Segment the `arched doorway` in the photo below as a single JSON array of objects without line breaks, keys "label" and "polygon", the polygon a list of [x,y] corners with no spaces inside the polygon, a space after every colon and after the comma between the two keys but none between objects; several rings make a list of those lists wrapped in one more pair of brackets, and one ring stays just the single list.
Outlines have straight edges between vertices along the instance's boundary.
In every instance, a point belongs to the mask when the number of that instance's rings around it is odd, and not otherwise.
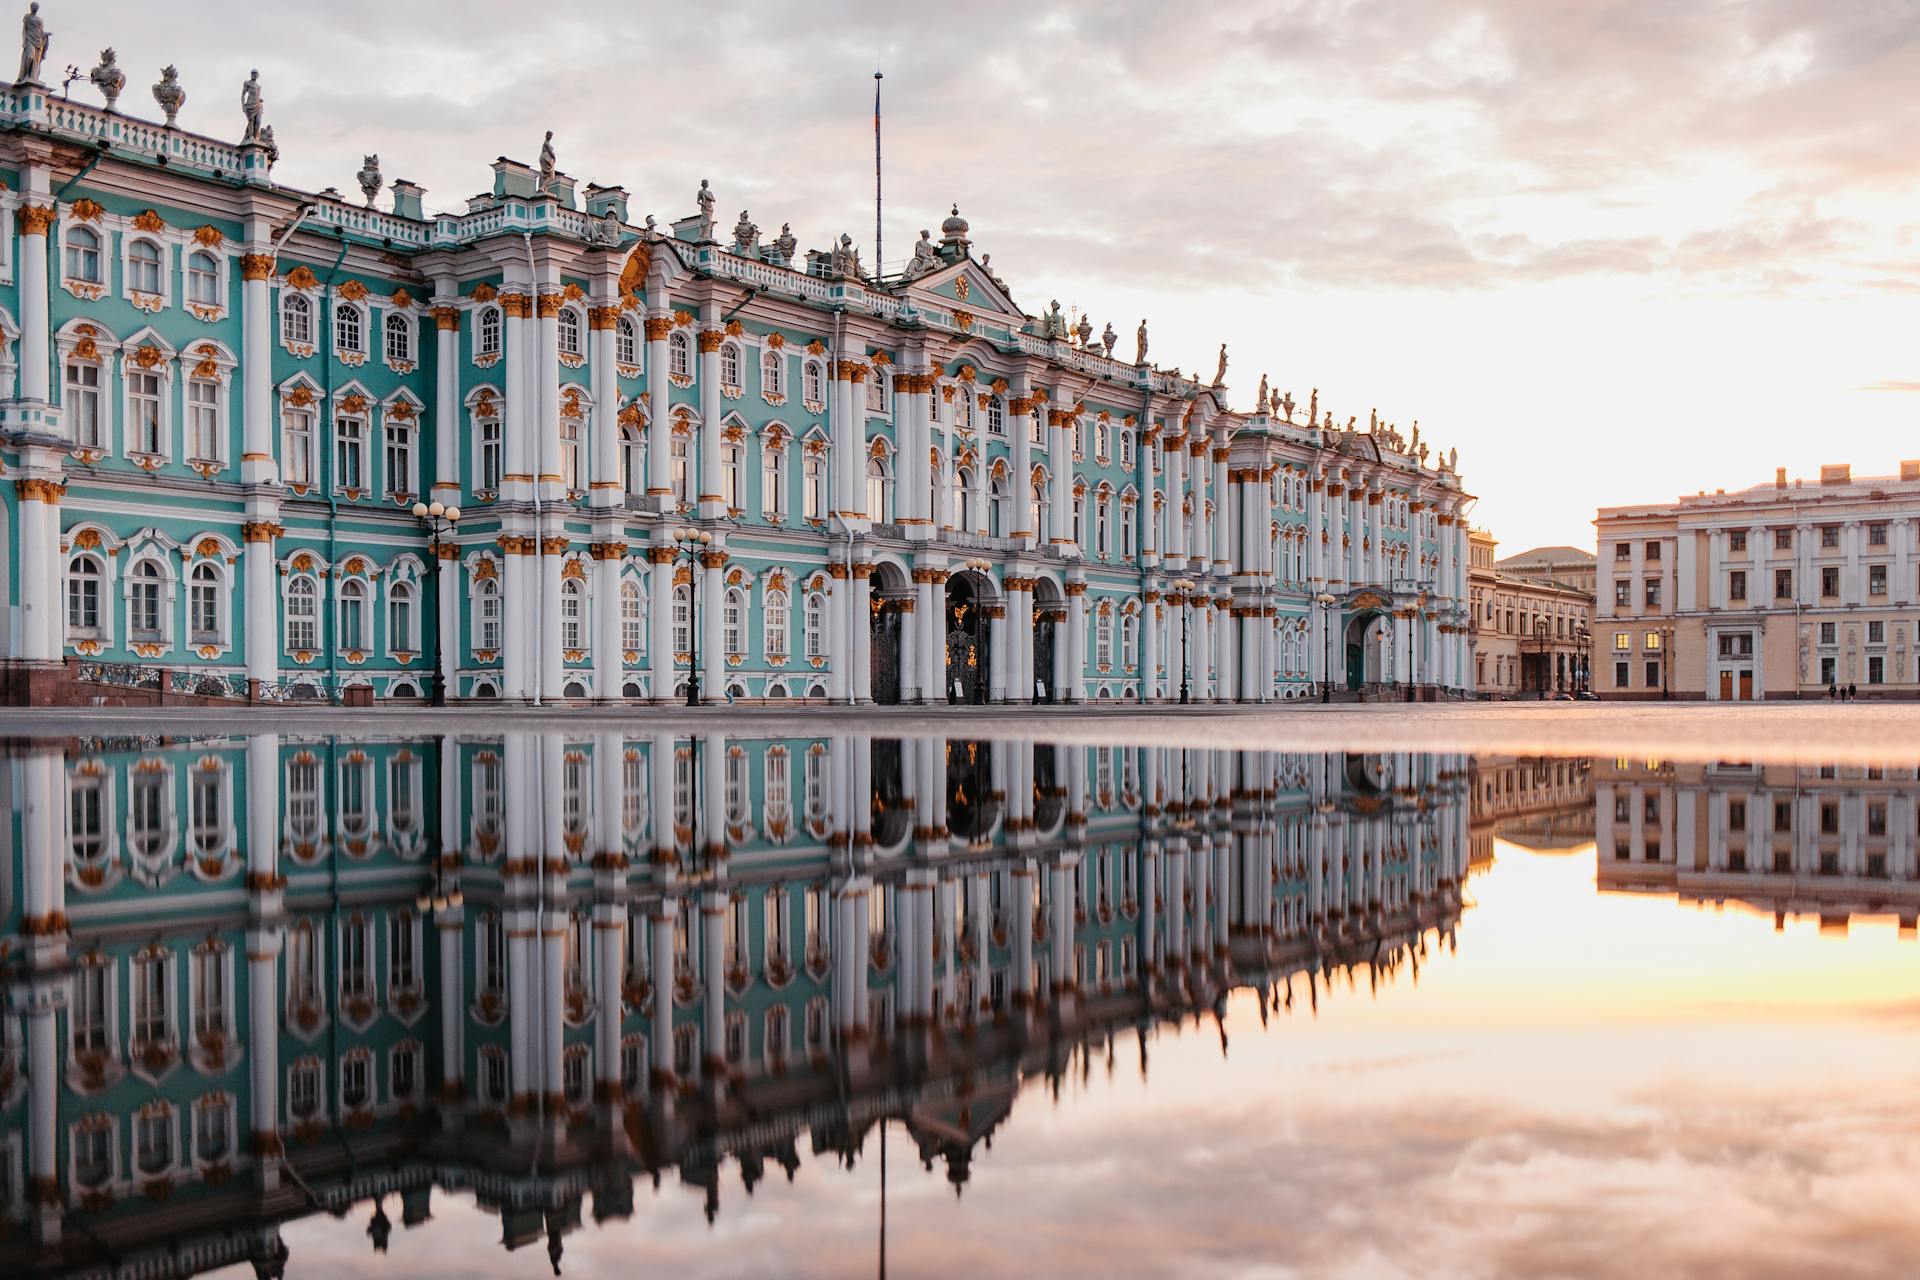
[{"label": "arched doorway", "polygon": [[992,786],[992,744],[987,742],[950,740],[945,744],[948,811],[947,825],[952,836],[969,843],[988,840],[999,815],[999,804]]},{"label": "arched doorway", "polygon": [[1357,691],[1383,682],[1383,663],[1382,644],[1387,615],[1383,612],[1369,609],[1353,614],[1346,624],[1344,649],[1347,689]]},{"label": "arched doorway", "polygon": [[911,607],[912,589],[903,572],[895,565],[885,562],[876,565],[870,582],[872,605],[870,616],[871,635],[870,654],[871,695],[875,703],[888,705],[899,704],[902,698],[903,643],[907,609]]},{"label": "arched doorway", "polygon": [[1057,585],[1045,578],[1035,579],[1034,588],[1032,654],[1033,689],[1028,692],[1035,703],[1052,703],[1058,700],[1055,654],[1060,630],[1066,620],[1066,603]]},{"label": "arched doorway", "polygon": [[990,693],[990,630],[985,607],[991,584],[975,571],[969,570],[951,575],[947,580],[945,597],[946,695],[950,704],[981,705],[988,701]]},{"label": "arched doorway", "polygon": [[913,803],[906,793],[903,746],[899,739],[874,739],[870,748],[872,790],[871,801],[871,828],[875,845],[881,848],[891,848],[903,843],[912,831],[914,811]]}]

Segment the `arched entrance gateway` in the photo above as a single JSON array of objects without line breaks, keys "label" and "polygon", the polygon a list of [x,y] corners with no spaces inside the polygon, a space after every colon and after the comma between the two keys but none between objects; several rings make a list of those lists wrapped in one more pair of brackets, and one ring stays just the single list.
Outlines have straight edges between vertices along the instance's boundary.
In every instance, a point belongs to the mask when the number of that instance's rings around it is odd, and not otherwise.
[{"label": "arched entrance gateway", "polygon": [[1387,682],[1385,647],[1391,620],[1386,601],[1377,595],[1363,593],[1349,602],[1342,649],[1347,690],[1358,691]]},{"label": "arched entrance gateway", "polygon": [[871,580],[870,652],[871,695],[874,703],[890,705],[901,703],[905,652],[905,635],[912,607],[913,591],[905,575],[895,564],[883,562],[875,566]]},{"label": "arched entrance gateway", "polygon": [[992,582],[975,570],[964,570],[948,576],[945,595],[946,695],[950,703],[981,706],[990,700],[991,638],[986,607],[992,592]]},{"label": "arched entrance gateway", "polygon": [[1058,586],[1049,579],[1039,578],[1034,580],[1033,595],[1032,675],[1034,688],[1023,692],[1022,697],[1029,696],[1037,703],[1052,703],[1059,700],[1056,649],[1058,634],[1066,619],[1067,606]]}]

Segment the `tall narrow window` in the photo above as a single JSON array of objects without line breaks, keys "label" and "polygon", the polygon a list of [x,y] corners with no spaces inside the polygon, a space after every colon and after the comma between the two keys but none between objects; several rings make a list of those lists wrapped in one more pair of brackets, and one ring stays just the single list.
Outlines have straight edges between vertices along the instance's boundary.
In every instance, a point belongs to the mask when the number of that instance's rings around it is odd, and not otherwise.
[{"label": "tall narrow window", "polygon": [[479,424],[479,445],[477,458],[476,487],[480,492],[491,494],[499,490],[502,478],[502,429],[499,419],[484,419]]},{"label": "tall narrow window", "polygon": [[289,650],[312,650],[318,647],[317,623],[318,619],[316,585],[313,579],[303,575],[292,579],[288,586],[286,612],[287,646]]},{"label": "tall narrow window", "polygon": [[784,396],[784,361],[779,348],[768,347],[763,350],[761,357],[761,369],[763,396],[778,398]]},{"label": "tall narrow window", "polygon": [[803,621],[803,638],[806,658],[813,659],[824,657],[824,625],[825,603],[824,597],[818,590],[806,594]]},{"label": "tall narrow window", "polygon": [[134,368],[126,373],[128,419],[128,448],[132,453],[155,456],[164,453],[162,379],[157,371]]},{"label": "tall narrow window", "polygon": [[483,650],[497,652],[500,646],[500,598],[497,583],[492,578],[479,580],[474,589],[476,619],[475,636],[475,648]]},{"label": "tall narrow window", "polygon": [[195,566],[190,574],[188,604],[190,642],[197,645],[220,643],[222,629],[221,589],[223,584],[218,571],[212,564],[203,561]]},{"label": "tall narrow window", "polygon": [[629,366],[637,366],[640,362],[638,337],[635,326],[631,317],[621,316],[616,325],[616,363]]},{"label": "tall narrow window", "polygon": [[348,650],[359,651],[368,648],[366,626],[367,587],[361,579],[349,579],[341,584],[339,595],[339,639],[341,647]]},{"label": "tall narrow window", "polygon": [[580,492],[585,486],[582,464],[582,423],[578,417],[563,417],[560,424],[561,462],[563,483],[569,491]]},{"label": "tall narrow window", "polygon": [[162,254],[160,248],[150,241],[136,240],[128,247],[127,270],[127,286],[130,291],[154,295],[162,293]]},{"label": "tall narrow window", "polygon": [[309,486],[314,482],[314,463],[313,414],[306,408],[288,408],[283,411],[283,478],[290,485]]},{"label": "tall narrow window", "polygon": [[561,646],[563,650],[579,651],[585,648],[584,585],[579,579],[568,579],[562,584],[560,606],[561,628]]},{"label": "tall narrow window", "polygon": [[385,317],[383,323],[385,357],[388,362],[395,364],[411,363],[412,357],[412,323],[404,313],[390,312]]},{"label": "tall narrow window", "polygon": [[89,228],[75,227],[68,231],[66,239],[66,277],[77,282],[96,284],[102,283],[100,237]]},{"label": "tall narrow window", "polygon": [[222,457],[218,427],[220,386],[215,382],[207,379],[193,378],[187,382],[188,418],[187,428],[189,458],[195,461],[216,462]]},{"label": "tall narrow window", "polygon": [[339,490],[365,491],[367,487],[365,425],[361,419],[342,417],[336,420],[336,472],[334,478],[334,489]]},{"label": "tall narrow window", "polygon": [[338,352],[346,354],[364,354],[364,323],[362,314],[356,305],[349,303],[337,303],[335,309],[335,344]]},{"label": "tall narrow window", "polygon": [[95,363],[71,359],[66,365],[65,390],[66,415],[75,445],[100,449],[105,446],[100,385],[100,366]]},{"label": "tall narrow window", "polygon": [[789,622],[788,596],[785,590],[776,589],[766,592],[763,617],[766,657],[771,658],[784,658],[788,652],[787,637]]},{"label": "tall narrow window", "polygon": [[413,431],[406,423],[389,420],[384,427],[386,484],[388,493],[399,496],[410,496],[414,493],[413,476]]},{"label": "tall narrow window", "polygon": [[688,378],[692,376],[691,346],[686,330],[677,328],[669,337],[669,373],[671,377]]},{"label": "tall narrow window", "polygon": [[417,652],[415,633],[415,598],[412,584],[400,581],[390,588],[388,599],[388,644],[391,651],[403,653]]},{"label": "tall narrow window", "polygon": [[580,357],[582,353],[581,324],[580,312],[574,307],[563,307],[558,314],[558,346],[561,354],[572,357]]},{"label": "tall narrow window", "polygon": [[809,520],[824,520],[826,505],[826,459],[821,455],[810,452],[805,455],[803,462],[803,517]]},{"label": "tall narrow window", "polygon": [[745,620],[747,605],[745,592],[737,588],[731,588],[726,592],[723,611],[723,650],[729,656],[742,656],[745,652]]},{"label": "tall narrow window", "polygon": [[731,390],[740,390],[742,383],[742,372],[741,351],[737,343],[727,342],[720,346],[720,372],[721,382],[724,387]]},{"label": "tall narrow window", "polygon": [[103,562],[93,554],[81,554],[69,564],[67,588],[69,632],[87,635],[97,634],[101,624],[101,601],[104,578]]},{"label": "tall narrow window", "polygon": [[786,511],[785,492],[785,450],[777,446],[763,446],[761,483],[763,512],[768,518],[783,517]]},{"label": "tall narrow window", "polygon": [[311,302],[305,295],[290,293],[283,296],[282,305],[282,341],[289,346],[310,346],[313,341],[313,319]]},{"label": "tall narrow window", "polygon": [[641,592],[637,583],[630,580],[622,583],[620,596],[622,647],[625,652],[637,655],[643,650],[645,634]]},{"label": "tall narrow window", "polygon": [[152,641],[162,639],[164,580],[162,570],[151,561],[142,561],[133,568],[128,594],[129,632],[133,638]]},{"label": "tall narrow window", "polygon": [[499,356],[502,348],[502,314],[498,306],[484,306],[479,310],[476,328],[476,355],[484,357]]},{"label": "tall narrow window", "polygon": [[690,612],[691,608],[690,584],[682,583],[674,585],[671,619],[673,648],[676,654],[690,653],[691,641]]}]

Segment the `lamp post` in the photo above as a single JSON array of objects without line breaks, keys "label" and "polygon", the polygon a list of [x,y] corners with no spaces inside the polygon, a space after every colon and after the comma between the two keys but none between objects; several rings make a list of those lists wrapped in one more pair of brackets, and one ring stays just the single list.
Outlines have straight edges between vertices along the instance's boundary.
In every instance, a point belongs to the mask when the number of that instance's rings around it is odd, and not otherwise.
[{"label": "lamp post", "polygon": [[1657,629],[1661,639],[1661,662],[1662,696],[1663,700],[1670,700],[1670,673],[1672,658],[1672,641],[1675,629],[1669,625]]},{"label": "lamp post", "polygon": [[700,679],[698,593],[701,552],[712,543],[713,537],[710,531],[682,527],[673,531],[671,537],[675,547],[675,557],[686,555],[689,566],[689,613],[690,665],[687,700],[687,707],[700,706]]},{"label": "lamp post", "polygon": [[1191,662],[1188,626],[1191,604],[1190,594],[1198,585],[1191,579],[1179,578],[1172,583],[1173,588],[1181,593],[1182,681],[1179,694],[1179,703],[1185,705],[1189,703],[1189,682]]},{"label": "lamp post", "polygon": [[432,623],[434,638],[433,669],[430,684],[430,706],[445,706],[447,694],[446,684],[442,671],[444,638],[440,621],[441,602],[440,595],[440,549],[454,530],[461,513],[459,508],[436,501],[430,503],[418,501],[412,505],[411,514],[427,528],[434,567],[431,575],[434,596]]},{"label": "lamp post", "polygon": [[1590,691],[1590,654],[1591,634],[1588,628],[1582,627],[1577,633],[1578,650],[1575,661],[1575,673],[1574,685],[1576,694],[1582,694]]},{"label": "lamp post", "polygon": [[1542,660],[1542,667],[1539,674],[1538,700],[1547,700],[1549,687],[1552,683],[1551,674],[1552,663],[1549,648],[1549,628],[1545,619],[1537,618],[1534,625],[1536,647]]},{"label": "lamp post", "polygon": [[1323,677],[1321,683],[1321,700],[1323,704],[1330,703],[1332,669],[1331,665],[1332,655],[1331,612],[1338,600],[1330,593],[1323,592],[1314,598],[1323,613],[1324,652]]},{"label": "lamp post", "polygon": [[436,914],[460,907],[465,901],[457,879],[458,855],[442,855],[432,863],[432,878],[429,884],[421,888],[414,901],[415,909],[423,915],[430,911]]},{"label": "lamp post", "polygon": [[[982,557],[966,558],[962,563],[963,570],[969,571],[991,582],[992,562]],[[973,606],[974,628],[976,632],[973,653],[977,665],[979,649],[978,638],[979,619],[983,616],[980,593],[975,591]],[[984,704],[990,696],[991,680],[975,666],[974,681],[985,681],[989,695],[980,699]],[[941,617],[945,610],[945,602],[943,598],[936,606],[936,617]],[[944,635],[937,631],[933,642],[942,645],[946,643]]]}]

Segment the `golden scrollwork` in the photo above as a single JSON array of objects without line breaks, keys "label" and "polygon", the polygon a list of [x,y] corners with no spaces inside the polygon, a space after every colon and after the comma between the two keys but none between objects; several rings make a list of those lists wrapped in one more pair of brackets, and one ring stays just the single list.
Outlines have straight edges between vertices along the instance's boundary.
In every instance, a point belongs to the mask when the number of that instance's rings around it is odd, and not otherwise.
[{"label": "golden scrollwork", "polygon": [[17,218],[20,234],[24,236],[31,235],[46,236],[57,217],[57,211],[47,206],[24,205],[18,211]]},{"label": "golden scrollwork", "polygon": [[498,294],[498,301],[504,315],[510,318],[525,319],[530,316],[532,309],[532,299],[526,294],[514,292]]},{"label": "golden scrollwork", "polygon": [[148,208],[135,216],[132,220],[131,224],[134,229],[152,233],[158,233],[166,230],[167,225],[163,218],[153,208]]},{"label": "golden scrollwork", "polygon": [[552,319],[557,317],[566,300],[565,295],[561,293],[543,293],[538,295],[536,307],[538,319]]},{"label": "golden scrollwork", "polygon": [[287,287],[300,290],[310,290],[318,287],[318,279],[308,266],[301,264],[294,267],[286,276],[286,283]]},{"label": "golden scrollwork", "polygon": [[194,229],[192,236],[194,242],[204,247],[217,248],[224,242],[224,233],[218,228],[210,224],[206,224]]},{"label": "golden scrollwork", "polygon": [[718,352],[725,335],[721,330],[703,330],[697,334],[697,348],[702,353]]},{"label": "golden scrollwork", "polygon": [[437,330],[446,331],[457,331],[460,323],[460,312],[458,307],[447,305],[433,307],[431,313]]},{"label": "golden scrollwork", "polygon": [[83,197],[71,203],[70,210],[73,217],[83,222],[98,222],[105,212],[104,207],[90,198]]},{"label": "golden scrollwork", "polygon": [[239,260],[243,281],[262,281],[270,279],[274,270],[274,257],[269,254],[248,253],[241,255]]},{"label": "golden scrollwork", "polygon": [[674,327],[674,323],[671,317],[648,317],[644,323],[644,335],[647,341],[664,341],[670,334]]},{"label": "golden scrollwork", "polygon": [[593,331],[613,331],[617,326],[621,310],[618,306],[593,306],[588,313],[588,328]]}]

